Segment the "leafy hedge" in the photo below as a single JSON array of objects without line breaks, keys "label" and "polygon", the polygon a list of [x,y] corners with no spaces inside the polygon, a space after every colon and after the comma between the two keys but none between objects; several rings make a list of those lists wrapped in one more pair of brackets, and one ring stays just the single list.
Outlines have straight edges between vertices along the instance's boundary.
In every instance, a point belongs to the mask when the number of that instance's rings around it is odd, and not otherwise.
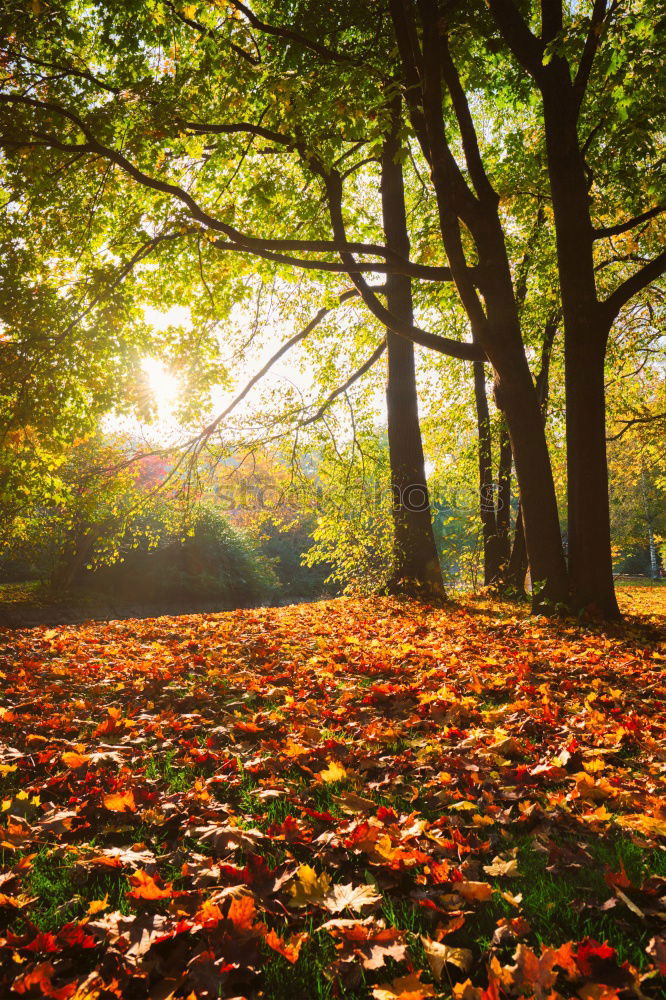
[{"label": "leafy hedge", "polygon": [[198,514],[188,535],[183,537],[166,536],[153,548],[144,539],[134,548],[121,546],[121,559],[113,564],[82,571],[75,584],[112,593],[117,597],[145,600],[213,599],[235,605],[267,600],[274,594],[277,582],[269,562],[256,551],[242,534],[236,531],[214,510],[204,507]]}]

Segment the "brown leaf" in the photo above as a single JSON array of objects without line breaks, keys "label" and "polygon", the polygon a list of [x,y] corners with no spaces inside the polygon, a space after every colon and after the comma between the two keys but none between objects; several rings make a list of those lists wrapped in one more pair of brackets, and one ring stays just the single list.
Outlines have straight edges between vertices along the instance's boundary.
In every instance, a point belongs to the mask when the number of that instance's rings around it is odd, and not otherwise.
[{"label": "brown leaf", "polygon": [[445,964],[455,965],[464,972],[468,971],[471,966],[473,957],[469,949],[452,947],[426,937],[421,938],[428,961],[429,966],[433,976],[439,983]]}]

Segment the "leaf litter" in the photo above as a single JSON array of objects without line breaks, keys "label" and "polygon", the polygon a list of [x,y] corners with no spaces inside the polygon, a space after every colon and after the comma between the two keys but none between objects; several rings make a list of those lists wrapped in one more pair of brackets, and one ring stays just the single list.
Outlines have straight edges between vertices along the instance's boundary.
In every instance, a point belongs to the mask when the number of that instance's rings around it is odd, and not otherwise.
[{"label": "leaf litter", "polygon": [[[320,955],[316,974],[334,996],[389,998],[453,997],[457,1000],[653,998],[662,995],[666,962],[664,655],[657,630],[666,609],[660,591],[632,592],[629,623],[609,631],[530,616],[524,609],[483,598],[440,609],[386,598],[345,599],[273,609],[29,629],[1,634],[0,995],[75,1000],[266,997],[266,969],[274,961],[297,971],[310,953]],[[564,902],[545,901],[546,917],[528,904],[537,879],[582,888]],[[638,875],[599,860],[600,845],[614,843],[647,860]],[[607,931],[606,937],[561,938],[566,922]],[[640,942],[629,958],[609,939]],[[583,878],[597,867],[601,889],[593,893]]]}]

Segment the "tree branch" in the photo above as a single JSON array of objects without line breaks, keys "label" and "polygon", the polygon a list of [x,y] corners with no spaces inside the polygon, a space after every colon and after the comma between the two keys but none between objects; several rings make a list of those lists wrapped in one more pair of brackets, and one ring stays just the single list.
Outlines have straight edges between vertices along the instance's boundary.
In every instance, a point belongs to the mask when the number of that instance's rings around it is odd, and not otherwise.
[{"label": "tree branch", "polygon": [[600,44],[604,21],[607,13],[607,0],[595,0],[591,17],[590,24],[580,61],[574,80],[573,86],[578,105],[580,105],[584,96],[596,53]]},{"label": "tree branch", "polygon": [[300,421],[300,426],[306,426],[318,421],[338,396],[344,393],[375,364],[382,355],[386,349],[386,340],[383,340],[364,363],[340,386],[332,391],[313,415],[304,420]]},{"label": "tree branch", "polygon": [[430,150],[427,130],[422,102],[422,58],[413,17],[407,12],[405,0],[389,0],[389,7],[393,23],[395,37],[399,52],[406,84],[404,95],[412,124],[426,161],[430,163]]},{"label": "tree branch", "polygon": [[623,306],[635,295],[666,271],[666,249],[655,258],[622,283],[607,299],[600,304],[602,309],[605,314],[608,325],[610,326]]},{"label": "tree branch", "polygon": [[563,25],[563,21],[562,0],[541,0],[541,36],[542,42],[546,45],[553,40],[562,29]]},{"label": "tree branch", "polygon": [[594,228],[593,233],[594,240],[606,237],[610,237],[621,234],[650,219],[666,211],[666,205],[658,205],[622,223],[613,226]]},{"label": "tree branch", "polygon": [[239,0],[227,0],[235,9],[243,13],[252,27],[263,33],[293,41],[318,54],[335,62],[354,63],[353,59],[313,40],[295,29],[289,29],[279,26],[271,25],[263,21],[247,6]]},{"label": "tree branch", "polygon": [[619,439],[633,426],[638,424],[649,423],[661,420],[666,420],[666,412],[662,413],[652,414],[621,421],[625,426],[616,434],[606,437],[607,442],[615,441]]},{"label": "tree branch", "polygon": [[[82,132],[87,141],[83,144],[73,145],[54,136],[39,134],[39,142],[65,151],[92,152],[114,163],[127,174],[143,186],[171,196],[186,206],[190,217],[210,229],[224,234],[229,240],[228,248],[243,251],[298,266],[324,270],[338,270],[335,265],[324,262],[307,263],[293,258],[269,256],[283,251],[348,252],[381,256],[387,260],[387,265],[363,265],[364,270],[375,270],[382,272],[394,269],[399,272],[405,267],[408,274],[433,280],[451,280],[450,271],[445,268],[429,268],[425,265],[413,265],[382,245],[367,243],[344,244],[334,240],[263,239],[251,236],[214,217],[204,210],[192,196],[180,186],[159,179],[147,174],[118,151],[99,142],[87,124],[77,115],[61,105],[28,97],[0,95],[0,103],[19,104],[59,115]],[[30,141],[22,142],[19,138],[1,136],[0,146],[13,146],[30,145]]]},{"label": "tree branch", "polygon": [[[472,361],[486,361],[486,355],[477,343],[466,343],[442,337],[408,323],[403,322],[382,305],[364,279],[355,269],[356,265],[352,254],[346,251],[340,253],[341,258],[348,270],[350,277],[370,312],[387,328],[398,335],[415,343],[451,357]],[[320,167],[326,186],[330,217],[335,238],[343,244],[347,244],[342,208],[342,186],[339,175],[335,173],[327,173]]]},{"label": "tree branch", "polygon": [[[195,444],[198,451],[219,426],[247,395],[257,382],[261,380],[279,359],[298,343],[306,338],[327,315],[332,312],[335,306],[322,307],[305,327],[290,338],[273,354],[265,364],[247,383],[232,401],[189,445]],[[339,305],[346,301],[358,295],[358,291],[354,288],[345,291],[339,295]]]},{"label": "tree branch", "polygon": [[197,134],[226,134],[247,133],[290,147],[295,147],[297,142],[295,138],[265,127],[246,122],[242,122],[230,124],[221,124],[201,123],[185,121],[181,126]]},{"label": "tree branch", "polygon": [[543,79],[543,46],[529,28],[512,0],[487,0],[488,6],[505,41],[518,60],[537,81]]},{"label": "tree branch", "polygon": [[449,91],[460,131],[465,159],[476,193],[480,199],[489,201],[496,205],[499,203],[499,198],[490,181],[485,169],[479,148],[477,136],[466,95],[463,89],[457,69],[451,56],[447,36],[441,38],[441,63],[442,75]]}]

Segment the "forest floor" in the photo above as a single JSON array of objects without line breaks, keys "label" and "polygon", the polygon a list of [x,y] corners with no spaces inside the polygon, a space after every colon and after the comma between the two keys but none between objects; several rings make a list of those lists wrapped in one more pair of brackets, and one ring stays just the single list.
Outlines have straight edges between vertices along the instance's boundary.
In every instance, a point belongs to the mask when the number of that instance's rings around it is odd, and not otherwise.
[{"label": "forest floor", "polygon": [[514,997],[643,1000],[663,996],[666,968],[666,758],[664,686],[666,587],[623,589],[624,625],[605,629],[532,616],[525,607],[475,597],[438,609],[387,598],[334,600],[286,607],[0,631],[0,997],[85,1000],[241,997],[293,1000],[333,998],[496,1000]]}]

